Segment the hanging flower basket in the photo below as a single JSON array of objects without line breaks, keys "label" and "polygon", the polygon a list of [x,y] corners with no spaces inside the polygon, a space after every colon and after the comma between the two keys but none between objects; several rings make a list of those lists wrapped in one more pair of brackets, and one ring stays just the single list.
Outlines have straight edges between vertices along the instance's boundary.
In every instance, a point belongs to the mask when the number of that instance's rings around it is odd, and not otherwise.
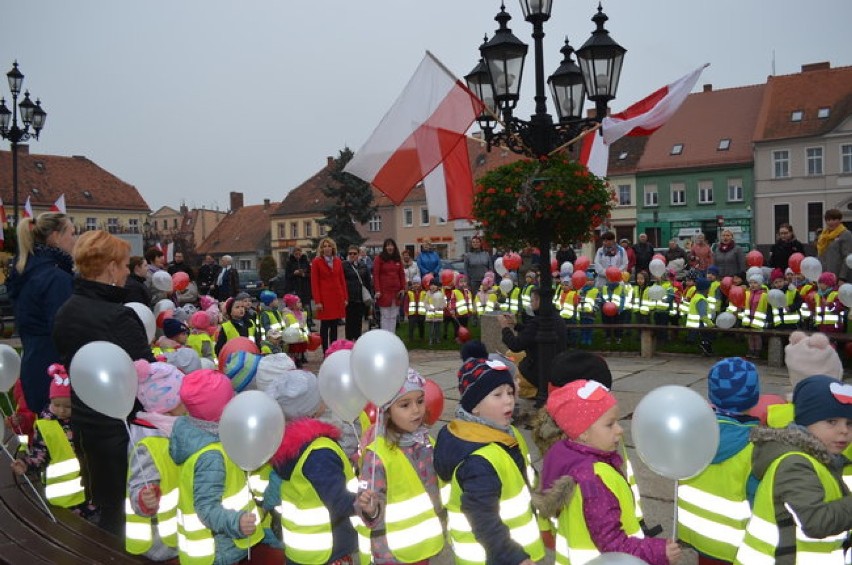
[{"label": "hanging flower basket", "polygon": [[477,226],[493,245],[516,249],[538,244],[541,226],[552,226],[551,241],[558,244],[572,244],[591,240],[594,230],[607,219],[615,203],[615,195],[605,180],[590,173],[584,165],[559,154],[537,160],[522,160],[496,168],[478,179],[474,197],[474,215]]}]

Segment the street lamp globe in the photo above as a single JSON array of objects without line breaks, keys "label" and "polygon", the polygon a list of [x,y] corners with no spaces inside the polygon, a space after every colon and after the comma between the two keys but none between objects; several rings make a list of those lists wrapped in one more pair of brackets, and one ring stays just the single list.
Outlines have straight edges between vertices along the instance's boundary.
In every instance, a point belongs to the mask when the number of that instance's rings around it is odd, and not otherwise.
[{"label": "street lamp globe", "polygon": [[520,0],[521,7],[524,17],[528,21],[532,21],[537,18],[541,21],[545,21],[549,19],[552,7],[552,0]]},{"label": "street lamp globe", "polygon": [[21,91],[24,75],[19,70],[17,60],[13,64],[13,68],[7,73],[7,77],[9,88],[13,96],[14,97],[18,96]]},{"label": "street lamp globe", "polygon": [[494,18],[500,25],[494,36],[487,42],[480,47],[480,52],[488,70],[497,105],[502,112],[509,112],[517,106],[525,58],[528,46],[515,36],[507,26],[508,21],[512,18],[501,5],[501,10]]},{"label": "street lamp globe", "polygon": [[581,68],[572,60],[573,49],[566,37],[565,44],[561,50],[564,57],[559,67],[548,79],[558,118],[562,122],[581,117],[586,94],[585,83]]},{"label": "street lamp globe", "polygon": [[[477,119],[481,127],[486,128],[493,127],[494,121],[494,115],[496,112],[494,92],[486,65],[483,59],[480,59],[478,63],[471,72],[464,76],[468,88],[485,104],[486,108],[483,112]],[[484,42],[487,42],[487,37]]]},{"label": "street lamp globe", "polygon": [[596,103],[596,111],[601,118],[605,115],[608,102],[614,98],[617,90],[626,49],[613,40],[604,26],[608,18],[602,11],[602,6],[599,4],[597,13],[591,18],[597,27],[590,37],[576,53],[585,80],[586,90],[590,99]]}]

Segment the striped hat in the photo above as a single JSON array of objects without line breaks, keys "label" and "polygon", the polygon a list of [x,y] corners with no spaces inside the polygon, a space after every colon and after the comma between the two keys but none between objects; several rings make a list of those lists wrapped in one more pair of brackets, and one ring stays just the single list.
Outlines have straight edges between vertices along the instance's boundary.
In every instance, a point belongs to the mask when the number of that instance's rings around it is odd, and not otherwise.
[{"label": "striped hat", "polygon": [[244,351],[237,351],[228,356],[223,372],[230,380],[234,391],[238,393],[249,387],[254,389],[255,385],[252,384],[256,375],[260,361],[261,355],[256,354]]}]

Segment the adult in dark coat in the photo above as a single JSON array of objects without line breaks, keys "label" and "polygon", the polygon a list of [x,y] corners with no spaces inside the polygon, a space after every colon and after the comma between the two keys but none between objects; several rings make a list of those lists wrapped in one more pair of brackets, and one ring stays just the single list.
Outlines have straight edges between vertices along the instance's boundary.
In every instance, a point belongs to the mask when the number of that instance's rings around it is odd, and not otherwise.
[{"label": "adult in dark coat", "polygon": [[303,254],[302,250],[297,246],[289,256],[285,268],[285,275],[286,279],[285,283],[286,293],[294,294],[300,298],[304,309],[308,312],[309,326],[313,316],[311,301],[312,296],[311,291],[311,263],[307,256]]},{"label": "adult in dark coat", "polygon": [[562,264],[566,262],[574,263],[577,258],[576,252],[571,245],[563,244],[559,248],[556,252],[555,256],[557,261],[557,265],[560,270],[562,265]]},{"label": "adult in dark coat", "polygon": [[795,236],[792,226],[788,223],[782,223],[778,229],[778,238],[770,249],[769,266],[773,268],[777,268],[783,271],[789,267],[789,257],[795,253],[805,254],[804,246]]},{"label": "adult in dark coat", "polygon": [[171,276],[178,272],[184,272],[189,276],[190,280],[195,280],[195,274],[193,270],[185,261],[183,252],[177,251],[174,254],[174,259],[172,263],[167,266],[167,271]]},{"label": "adult in dark coat", "polygon": [[337,329],[339,320],[345,318],[345,309],[348,297],[342,262],[337,253],[336,243],[330,238],[326,237],[320,241],[318,255],[311,264],[311,292],[315,300],[316,312],[315,317],[320,320],[320,332],[323,351],[327,350],[329,344],[337,340]]},{"label": "adult in dark coat", "polygon": [[127,292],[125,302],[138,302],[148,306],[151,304],[151,295],[146,285],[147,262],[144,257],[138,256],[131,256],[129,263],[130,274],[128,277],[125,286]]},{"label": "adult in dark coat", "polygon": [[220,264],[221,268],[217,277],[213,290],[214,295],[220,302],[236,296],[239,291],[239,274],[232,264],[234,259],[229,255],[224,255],[220,260]]},{"label": "adult in dark coat", "polygon": [[215,285],[220,269],[212,256],[208,254],[204,258],[203,262],[198,272],[198,278],[197,280],[199,293],[202,295],[211,294],[211,288]]},{"label": "adult in dark coat", "polygon": [[346,306],[345,327],[345,336],[347,340],[356,341],[361,335],[367,306],[364,302],[361,289],[362,285],[372,293],[373,288],[371,272],[365,263],[359,259],[359,247],[351,244],[347,252],[347,258],[343,262],[344,275],[349,299]]},{"label": "adult in dark coat", "polygon": [[7,286],[23,348],[20,381],[28,408],[37,414],[48,404],[50,379],[47,374],[48,365],[59,361],[59,354],[54,346],[51,335],[55,321],[56,312],[71,296],[73,285],[73,261],[70,254],[75,244],[74,226],[65,214],[43,213],[35,221],[31,218],[23,218],[17,227],[18,255]]},{"label": "adult in dark coat", "polygon": [[636,272],[644,271],[648,271],[650,262],[655,254],[653,245],[650,241],[649,243],[647,234],[641,233],[639,236],[639,241],[633,245],[636,260],[635,267]]},{"label": "adult in dark coat", "polygon": [[[118,345],[134,360],[143,359],[154,362],[143,325],[133,310],[125,306],[126,294],[124,286],[128,274],[130,247],[127,242],[101,230],[87,231],[80,237],[74,249],[74,259],[79,275],[74,284],[73,294],[57,313],[53,333],[53,339],[61,363],[67,367],[80,348],[93,341],[105,341]],[[123,537],[125,524],[124,503],[128,463],[128,438],[124,422],[108,416],[87,405],[72,391],[72,412],[71,421],[76,455],[80,461],[83,484],[88,498],[100,508],[100,527],[119,537]],[[137,400],[131,414],[142,409]]]}]

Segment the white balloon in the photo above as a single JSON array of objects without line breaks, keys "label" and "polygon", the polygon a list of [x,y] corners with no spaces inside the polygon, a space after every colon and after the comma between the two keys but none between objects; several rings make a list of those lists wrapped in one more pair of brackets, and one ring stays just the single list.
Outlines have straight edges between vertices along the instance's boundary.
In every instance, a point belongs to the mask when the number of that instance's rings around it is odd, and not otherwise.
[{"label": "white balloon", "polygon": [[[16,350],[7,344],[0,344],[0,392],[5,392],[9,391],[18,379],[20,374],[21,362],[20,356]],[[2,441],[3,436],[0,434],[0,441]]]},{"label": "white balloon", "polygon": [[350,422],[355,420],[368,402],[368,400],[357,386],[353,377],[351,359],[352,350],[337,350],[325,359],[319,369],[318,378],[319,392],[325,404],[341,421]]},{"label": "white balloon", "polygon": [[771,289],[767,295],[767,299],[770,305],[774,308],[783,308],[787,306],[787,301],[785,293],[779,289]]},{"label": "white balloon", "polygon": [[823,270],[820,261],[815,257],[805,257],[802,261],[800,267],[800,271],[809,281],[817,281]]},{"label": "white balloon", "polygon": [[171,275],[167,271],[161,270],[153,273],[152,278],[152,285],[158,290],[165,292],[171,292],[173,289],[173,284]]},{"label": "white balloon", "polygon": [[655,277],[661,277],[665,272],[665,264],[662,260],[658,259],[652,259],[649,264],[649,270],[651,274]]},{"label": "white balloon", "polygon": [[257,469],[266,463],[280,446],[285,430],[285,417],[278,403],[265,393],[258,390],[249,390],[238,394],[230,400],[223,410],[219,424],[219,435],[223,448],[230,458],[243,470],[250,471]]},{"label": "white balloon", "polygon": [[131,302],[124,304],[133,310],[142,323],[145,330],[148,342],[152,342],[156,333],[156,318],[152,311],[148,306],[138,302]]},{"label": "white balloon", "polygon": [[404,382],[409,368],[409,357],[405,346],[398,336],[389,331],[379,329],[369,331],[361,336],[356,342],[351,355],[352,370],[356,384],[366,398],[372,401],[379,408],[394,397]]},{"label": "white balloon", "polygon": [[730,312],[723,312],[717,316],[715,322],[717,327],[724,329],[728,329],[733,327],[736,322],[736,318],[734,314]]},{"label": "white balloon", "polygon": [[127,352],[114,343],[103,341],[93,341],[80,348],[72,359],[68,371],[72,387],[81,400],[91,408],[105,415],[122,420],[130,414],[135,402],[138,385],[138,378],[134,364]]},{"label": "white balloon", "polygon": [[302,342],[302,336],[301,332],[299,328],[293,327],[288,327],[284,329],[282,336],[285,343],[290,344],[296,344]]},{"label": "white balloon", "polygon": [[848,283],[844,283],[839,287],[838,292],[838,297],[841,302],[847,307],[852,307],[852,284]]},{"label": "white balloon", "polygon": [[656,301],[661,300],[665,294],[665,289],[661,285],[655,284],[648,288],[648,299]]},{"label": "white balloon", "polygon": [[500,282],[499,287],[501,291],[504,295],[508,296],[514,287],[514,284],[512,280],[508,278],[505,278]]},{"label": "white balloon", "polygon": [[716,453],[719,441],[719,429],[714,412],[704,398],[696,392],[686,387],[675,385],[666,385],[653,390],[640,400],[633,414],[631,433],[639,456],[651,470],[660,475],[675,480],[689,479],[697,475],[709,465]]},{"label": "white balloon", "polygon": [[645,561],[632,555],[620,552],[611,552],[607,553],[604,553],[587,562],[586,565],[646,565]]},{"label": "white balloon", "polygon": [[564,261],[560,267],[560,276],[564,276],[568,275],[569,276],[573,274],[574,270],[573,264],[569,261]]},{"label": "white balloon", "polygon": [[494,262],[494,267],[496,272],[502,277],[506,276],[508,270],[503,264],[503,258],[499,256]]},{"label": "white balloon", "polygon": [[176,307],[173,301],[169,299],[160,299],[154,306],[153,311],[154,317],[158,316],[162,312],[168,310],[174,311]]},{"label": "white balloon", "polygon": [[847,255],[845,259],[845,263],[848,268],[852,269],[852,253],[851,253]]}]

